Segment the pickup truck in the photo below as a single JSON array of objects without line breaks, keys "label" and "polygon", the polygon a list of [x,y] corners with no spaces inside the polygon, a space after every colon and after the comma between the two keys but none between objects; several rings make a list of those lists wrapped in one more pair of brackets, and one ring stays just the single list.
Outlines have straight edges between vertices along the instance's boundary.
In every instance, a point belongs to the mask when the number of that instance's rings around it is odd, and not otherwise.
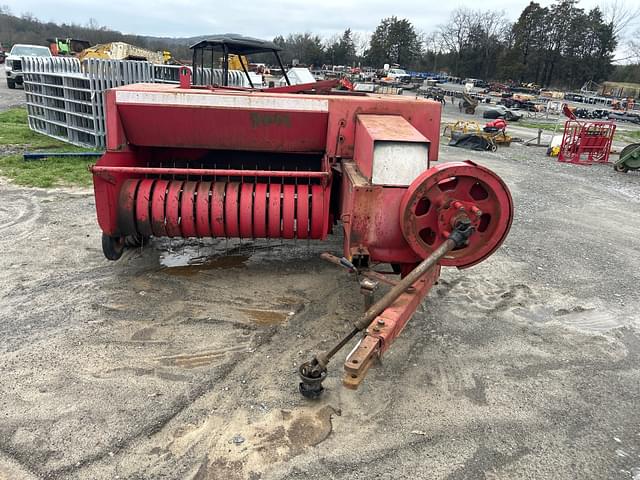
[{"label": "pickup truck", "polygon": [[397,68],[390,68],[387,72],[385,80],[390,83],[409,83],[411,80],[411,75],[407,74],[405,70]]},{"label": "pickup truck", "polygon": [[22,65],[22,57],[36,56],[37,57],[51,57],[52,55],[48,47],[33,45],[16,44],[12,48],[5,60],[5,70],[8,89],[14,89],[17,83],[19,85],[23,84]]}]

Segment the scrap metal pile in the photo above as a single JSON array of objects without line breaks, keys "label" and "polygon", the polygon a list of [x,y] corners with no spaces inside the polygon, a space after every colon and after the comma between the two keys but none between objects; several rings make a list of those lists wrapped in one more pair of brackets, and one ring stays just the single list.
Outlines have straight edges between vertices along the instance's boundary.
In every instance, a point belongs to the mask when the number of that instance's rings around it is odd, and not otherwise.
[{"label": "scrap metal pile", "polygon": [[[365,334],[345,360],[344,386],[358,388],[373,360],[389,348],[439,277],[441,266],[467,268],[484,260],[500,246],[509,231],[514,211],[508,188],[494,172],[471,161],[431,165],[438,159],[441,103],[408,97],[334,93],[325,82],[257,90],[214,86],[190,87],[188,71],[185,67],[181,85],[136,84],[107,91],[107,151],[93,168],[97,212],[106,257],[116,260],[128,244],[140,243],[152,235],[157,237],[326,239],[331,230],[342,230],[345,245],[339,256],[324,254],[323,258],[357,272],[368,310],[354,322],[354,329],[332,349],[317,354],[300,368],[300,391],[310,399],[320,395],[330,359],[360,331]],[[372,269],[377,264],[388,264],[400,277]],[[375,293],[382,284],[391,288],[375,303]]]}]

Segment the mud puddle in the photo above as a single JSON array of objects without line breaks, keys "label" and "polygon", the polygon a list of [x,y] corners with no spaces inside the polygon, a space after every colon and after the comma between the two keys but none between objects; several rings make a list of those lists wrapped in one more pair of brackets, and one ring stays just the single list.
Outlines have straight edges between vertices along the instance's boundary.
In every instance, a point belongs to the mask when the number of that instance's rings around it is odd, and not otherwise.
[{"label": "mud puddle", "polygon": [[294,313],[293,311],[289,312],[274,310],[250,309],[238,309],[242,312],[248,314],[257,325],[264,326],[277,325],[285,323]]},{"label": "mud puddle", "polygon": [[187,255],[176,255],[169,257],[164,257],[169,261],[160,263],[165,267],[165,272],[171,275],[186,276],[194,275],[201,271],[208,270],[224,269],[241,268],[245,267],[251,255],[237,255],[213,257],[196,257],[192,258]]},{"label": "mud puddle", "polygon": [[153,248],[159,251],[159,262],[170,274],[185,275],[208,269],[226,269],[244,267],[249,263],[268,261],[280,261],[317,259],[323,251],[341,251],[340,239],[332,238],[328,241],[302,240],[238,239],[177,239],[158,238],[153,240]]},{"label": "mud puddle", "polygon": [[237,268],[244,268],[251,257],[251,251],[238,245],[229,245],[230,242],[222,241],[207,242],[203,241],[187,241],[175,243],[169,240],[160,239],[155,247],[160,251],[159,262],[162,268],[167,274],[179,276],[191,276],[207,270],[221,270]]}]

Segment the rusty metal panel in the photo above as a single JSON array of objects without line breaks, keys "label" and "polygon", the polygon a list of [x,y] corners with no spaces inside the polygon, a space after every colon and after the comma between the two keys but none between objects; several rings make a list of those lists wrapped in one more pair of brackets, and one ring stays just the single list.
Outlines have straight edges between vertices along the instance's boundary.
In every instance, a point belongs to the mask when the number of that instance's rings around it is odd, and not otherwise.
[{"label": "rusty metal panel", "polygon": [[390,188],[372,185],[361,175],[353,162],[343,162],[343,177],[341,197],[341,218],[344,230],[345,254],[349,259],[354,255],[368,255],[375,261],[399,263],[414,263],[421,260],[410,247],[402,234],[399,222],[400,206],[405,188]]}]

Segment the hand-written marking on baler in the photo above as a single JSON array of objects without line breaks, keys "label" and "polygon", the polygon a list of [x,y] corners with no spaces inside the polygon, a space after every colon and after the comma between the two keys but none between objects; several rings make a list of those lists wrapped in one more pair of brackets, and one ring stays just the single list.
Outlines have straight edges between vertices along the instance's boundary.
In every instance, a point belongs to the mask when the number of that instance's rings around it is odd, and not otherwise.
[{"label": "hand-written marking on baler", "polygon": [[252,127],[255,128],[263,126],[276,125],[280,125],[285,126],[289,128],[291,127],[291,120],[289,114],[283,113],[271,113],[251,112],[250,115]]}]

